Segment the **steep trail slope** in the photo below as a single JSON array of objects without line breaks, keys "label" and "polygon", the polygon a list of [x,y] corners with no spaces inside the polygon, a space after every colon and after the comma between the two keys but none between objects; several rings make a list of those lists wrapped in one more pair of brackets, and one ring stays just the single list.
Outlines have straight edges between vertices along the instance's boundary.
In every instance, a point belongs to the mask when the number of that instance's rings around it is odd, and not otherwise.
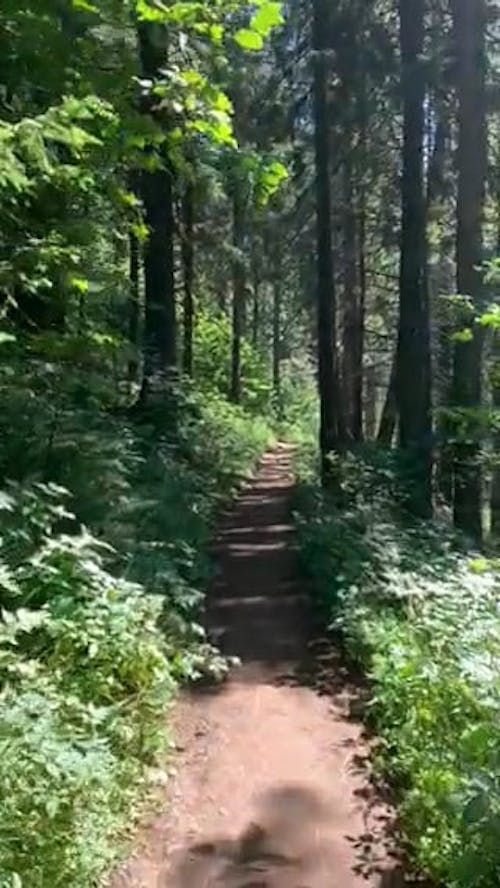
[{"label": "steep trail slope", "polygon": [[176,710],[177,771],[165,799],[165,811],[145,832],[140,849],[113,881],[113,888],[368,888],[394,888],[408,884],[391,846],[392,812],[373,791],[365,765],[368,751],[360,726],[350,715],[359,693],[327,646],[316,658],[315,670],[309,647],[311,621],[297,568],[290,503],[293,480],[289,450],[283,447],[265,456],[255,479],[243,492],[231,512],[224,517],[216,543],[220,569],[210,597],[208,628],[225,653],[241,657],[242,665],[222,687],[184,695]]}]

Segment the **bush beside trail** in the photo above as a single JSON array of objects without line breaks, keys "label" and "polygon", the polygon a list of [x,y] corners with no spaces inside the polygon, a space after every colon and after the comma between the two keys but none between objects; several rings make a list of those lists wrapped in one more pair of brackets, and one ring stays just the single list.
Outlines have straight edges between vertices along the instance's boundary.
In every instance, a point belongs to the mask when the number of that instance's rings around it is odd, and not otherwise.
[{"label": "bush beside trail", "polygon": [[[218,394],[179,393],[180,408],[175,448],[146,425],[115,417],[103,409],[78,407],[63,386],[50,396],[29,399],[26,374],[5,396],[4,422],[23,405],[21,427],[3,439],[0,458],[3,476],[17,477],[1,493],[0,590],[2,617],[0,624],[0,885],[4,888],[71,886],[85,888],[96,883],[117,854],[118,839],[141,799],[166,777],[163,771],[168,744],[167,712],[178,683],[210,673],[219,676],[227,666],[206,640],[198,621],[211,568],[207,550],[214,515],[272,438],[268,422],[230,405]],[[16,433],[25,436],[24,450]],[[39,480],[49,473],[53,481]]]},{"label": "bush beside trail", "polygon": [[500,882],[500,742],[498,730],[500,707],[500,611],[499,580],[496,565],[477,555],[468,555],[443,525],[410,523],[404,509],[404,492],[393,457],[366,451],[343,460],[339,466],[340,488],[336,498],[326,497],[313,482],[301,488],[296,501],[302,563],[312,579],[316,603],[327,624],[342,635],[348,654],[360,662],[371,679],[372,699],[367,715],[379,738],[374,759],[380,771],[390,777],[399,797],[401,821],[413,861],[440,884],[461,888],[495,888]]}]

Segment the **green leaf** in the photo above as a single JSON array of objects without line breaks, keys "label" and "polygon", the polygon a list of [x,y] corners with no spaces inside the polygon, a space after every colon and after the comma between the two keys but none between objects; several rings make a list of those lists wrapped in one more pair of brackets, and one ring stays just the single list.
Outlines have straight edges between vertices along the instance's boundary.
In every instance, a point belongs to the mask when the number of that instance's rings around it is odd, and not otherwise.
[{"label": "green leaf", "polygon": [[473,573],[480,574],[484,573],[491,568],[491,563],[487,559],[482,557],[478,557],[469,561],[469,568]]},{"label": "green leaf", "polygon": [[92,13],[98,13],[98,8],[87,0],[72,0],[72,5],[75,10]]},{"label": "green leaf", "polygon": [[71,288],[80,294],[84,294],[88,291],[89,285],[88,280],[76,276],[72,276],[69,281]]},{"label": "green leaf", "polygon": [[284,21],[281,8],[281,3],[277,2],[265,2],[251,19],[251,26],[252,30],[257,31],[261,36],[266,37],[274,27],[281,25]]},{"label": "green leaf", "polygon": [[465,328],[461,330],[454,333],[450,336],[451,341],[462,343],[469,342],[473,340],[473,331],[469,328]]},{"label": "green leaf", "polygon": [[149,230],[146,224],[142,222],[138,222],[131,225],[131,230],[135,237],[142,243],[146,241],[148,237]]},{"label": "green leaf", "polygon": [[169,10],[165,5],[157,0],[151,0],[151,3],[146,0],[136,0],[136,12],[137,16],[140,21],[157,22],[163,22],[167,20],[169,16]]},{"label": "green leaf", "polygon": [[254,51],[258,51],[262,49],[264,44],[263,37],[257,32],[246,28],[238,30],[234,36],[235,41],[244,49]]},{"label": "green leaf", "polygon": [[483,326],[496,328],[500,327],[500,306],[492,305],[489,310],[478,318],[479,325]]}]

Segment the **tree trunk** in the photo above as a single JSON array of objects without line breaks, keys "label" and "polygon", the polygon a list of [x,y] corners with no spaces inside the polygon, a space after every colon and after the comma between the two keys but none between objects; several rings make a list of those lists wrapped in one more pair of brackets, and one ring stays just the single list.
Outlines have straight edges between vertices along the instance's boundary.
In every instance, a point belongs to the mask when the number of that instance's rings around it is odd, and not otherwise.
[{"label": "tree trunk", "polygon": [[344,237],[343,242],[344,264],[344,315],[342,372],[343,388],[342,400],[344,411],[346,442],[355,443],[362,441],[362,403],[363,381],[363,320],[361,312],[358,266],[356,211],[353,181],[352,146],[349,146],[348,157],[344,163],[343,176],[343,217]]},{"label": "tree trunk", "polygon": [[233,269],[233,295],[232,318],[232,350],[230,399],[237,404],[241,402],[241,341],[244,333],[245,311],[245,277],[244,254],[245,230],[245,204],[240,188],[236,182],[233,200],[233,246],[234,250]]},{"label": "tree trunk", "polygon": [[[494,335],[492,351],[491,383],[492,393],[492,401],[495,412],[500,416],[500,336],[498,330],[494,330]],[[493,470],[491,493],[491,533],[496,543],[500,538],[500,469],[495,466]],[[494,453],[495,459],[500,459],[500,433],[496,429],[493,437]]]},{"label": "tree trunk", "polygon": [[452,332],[450,325],[442,320],[439,330],[437,373],[440,386],[440,404],[444,412],[439,418],[439,454],[436,472],[436,487],[445,502],[451,505],[453,501],[454,477],[454,465],[453,448],[449,441],[453,433],[452,424],[448,413],[452,386],[451,382],[453,361]]},{"label": "tree trunk", "polygon": [[144,255],[145,279],[144,381],[146,390],[150,390],[156,381],[162,386],[162,382],[174,369],[176,364],[174,266],[173,238],[174,234],[174,219],[172,197],[172,180],[170,172],[164,169],[144,173],[142,194],[145,211],[145,217],[149,232]]},{"label": "tree trunk", "polygon": [[[361,438],[363,438],[364,369],[366,305],[367,296],[366,248],[367,244],[367,211],[366,172],[368,164],[367,139],[368,119],[367,78],[362,66],[361,73],[359,108],[359,159],[357,167],[357,175],[358,183],[356,191],[357,203],[358,255],[359,291],[358,362],[359,370],[359,396],[361,407],[360,413],[361,431]],[[372,404],[366,409],[370,412],[374,420],[366,423],[370,431],[369,436],[372,440],[375,436],[376,416],[376,387],[375,372],[372,367],[370,376],[373,386]],[[360,49],[358,44],[358,55]]]},{"label": "tree trunk", "polygon": [[429,164],[427,180],[427,193],[426,200],[428,210],[432,209],[435,204],[443,198],[445,171],[444,173],[447,147],[450,136],[450,129],[448,121],[441,112],[442,116],[438,120],[435,130],[433,151]]},{"label": "tree trunk", "polygon": [[376,434],[376,419],[377,397],[376,370],[374,366],[370,365],[366,368],[365,393],[364,424],[364,438],[368,441],[374,441]]},{"label": "tree trunk", "polygon": [[129,341],[132,351],[128,366],[128,373],[129,383],[137,381],[138,371],[139,331],[140,323],[140,251],[139,242],[135,234],[132,231],[129,236],[129,282],[130,286],[129,305],[129,328],[128,335]]},{"label": "tree trunk", "polygon": [[273,286],[273,348],[272,352],[273,358],[273,393],[275,405],[279,416],[281,413],[281,353],[282,349],[281,336],[281,313],[282,309],[281,300],[282,300],[281,281],[279,274],[275,278]]},{"label": "tree trunk", "polygon": [[432,513],[432,489],[431,485],[432,451],[430,333],[429,306],[426,291],[426,222],[424,184],[424,122],[425,79],[422,59],[424,44],[424,0],[400,0],[400,32],[402,65],[403,125],[402,220],[400,281],[400,308],[397,365],[397,396],[400,425],[400,445],[413,459],[414,475],[410,507],[415,514],[425,518]]},{"label": "tree trunk", "polygon": [[[359,299],[357,344],[358,344],[357,358],[358,370],[358,390],[356,396],[360,405],[359,419],[361,430],[359,440],[363,439],[364,362],[365,346],[365,329],[367,282],[365,254],[366,250],[366,196],[364,182],[360,182],[358,197],[358,259],[359,281]],[[373,415],[375,418],[375,400],[373,406]],[[371,437],[375,436],[373,430]]]},{"label": "tree trunk", "polygon": [[[451,375],[452,361],[451,329],[449,322],[449,313],[440,299],[441,293],[453,293],[454,283],[445,272],[447,263],[447,252],[440,243],[440,258],[436,269],[433,274],[428,260],[426,270],[426,290],[430,302],[435,334],[432,353],[437,355],[432,374],[434,385],[434,401],[440,409],[437,420],[439,448],[436,454],[436,464],[435,481],[436,489],[446,502],[451,504],[453,496],[453,463],[449,441],[451,431],[447,411],[449,407],[452,385]],[[435,128],[432,154],[430,158],[427,179],[427,216],[444,228],[445,168],[451,133],[447,106],[434,108],[437,121]]]},{"label": "tree trunk", "polygon": [[182,209],[182,253],[184,293],[183,304],[183,371],[188,377],[193,377],[193,337],[194,315],[193,289],[194,281],[194,186],[193,182],[188,182],[184,194]]},{"label": "tree trunk", "polygon": [[[163,390],[168,379],[175,372],[176,360],[176,314],[174,276],[174,243],[173,174],[168,158],[163,158],[163,164],[158,169],[144,170],[141,179],[145,219],[149,232],[144,251],[145,293],[144,370],[142,401],[156,389]],[[145,78],[154,81],[165,63],[166,53],[166,43],[154,35],[154,25],[138,24],[138,30],[142,73]],[[149,97],[143,107],[144,112],[155,116],[157,112]]]},{"label": "tree trunk", "polygon": [[342,115],[342,133],[340,144],[343,155],[341,174],[342,204],[342,269],[343,291],[342,384],[342,404],[346,443],[355,444],[363,439],[363,372],[364,322],[361,298],[361,281],[360,250],[357,244],[360,240],[358,195],[357,184],[365,174],[364,164],[366,160],[366,79],[362,63],[361,47],[359,39],[359,28],[363,29],[365,15],[359,4],[355,2],[340,6],[335,28],[336,73],[339,79],[337,98],[338,113]]},{"label": "tree trunk", "polygon": [[397,423],[398,414],[397,397],[397,356],[395,356],[392,365],[388,388],[381,417],[377,439],[377,443],[382,446],[388,448],[392,446]]},{"label": "tree trunk", "polygon": [[330,456],[338,447],[340,426],[339,420],[337,351],[336,346],[336,305],[332,245],[332,222],[330,180],[330,151],[327,88],[328,72],[327,62],[329,5],[328,0],[313,0],[314,98],[314,132],[316,176],[317,242],[318,298],[318,348],[320,411],[320,443],[323,485],[330,486],[333,478]]},{"label": "tree trunk", "polygon": [[[492,396],[492,404],[495,412],[500,418],[500,334],[498,330],[493,331],[489,377]],[[491,534],[496,543],[500,538],[500,466],[494,465],[492,473],[490,502],[491,520]],[[496,248],[497,256],[500,256],[500,171],[498,169],[496,179],[496,225],[497,229],[496,240]],[[495,422],[495,428],[493,434],[493,454],[495,461],[500,459],[500,431]]]},{"label": "tree trunk", "polygon": [[[456,0],[452,3],[457,61],[457,85],[459,112],[457,231],[457,287],[459,293],[471,298],[476,309],[480,308],[482,299],[482,277],[478,269],[483,257],[482,235],[487,159],[485,111],[485,41],[486,7],[484,0]],[[480,464],[480,445],[472,413],[464,439],[456,445],[454,456],[455,488],[454,511],[455,525],[479,543],[482,538],[482,476]],[[462,410],[473,411],[482,405],[482,354],[483,336],[480,329],[474,329],[473,338],[467,342],[457,342],[454,349],[453,370],[453,405]]]},{"label": "tree trunk", "polygon": [[258,348],[260,336],[260,287],[261,283],[258,262],[258,257],[256,247],[254,242],[252,253],[252,272],[253,294],[252,327],[252,344],[254,348]]}]

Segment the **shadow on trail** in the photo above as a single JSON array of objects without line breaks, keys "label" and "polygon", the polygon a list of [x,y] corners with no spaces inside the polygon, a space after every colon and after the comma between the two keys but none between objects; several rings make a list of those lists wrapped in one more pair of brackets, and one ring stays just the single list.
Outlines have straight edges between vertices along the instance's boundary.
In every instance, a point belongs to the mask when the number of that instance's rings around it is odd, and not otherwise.
[{"label": "shadow on trail", "polygon": [[369,689],[365,678],[362,673],[351,664],[347,664],[339,646],[333,638],[318,633],[314,635],[311,631],[312,640],[308,641],[306,654],[290,668],[278,675],[276,680],[279,685],[295,687],[309,687],[319,695],[334,699],[342,703],[347,716],[355,721],[360,721],[370,697]]},{"label": "shadow on trail", "polygon": [[[328,826],[335,813],[321,795],[305,786],[297,785],[273,787],[256,801],[254,818],[238,838],[218,837],[191,846],[181,853],[174,869],[171,888],[343,888],[335,876],[337,849],[329,839]],[[409,878],[397,862],[388,869],[386,857],[384,871],[378,874],[378,881],[370,883],[380,888],[417,888],[418,883]],[[363,875],[372,876],[377,871],[373,869]]]},{"label": "shadow on trail", "polygon": [[[294,545],[294,529],[290,519],[291,459],[286,449],[264,460],[257,481],[240,496],[236,508],[225,515],[213,548],[220,568],[210,593],[206,618],[209,636],[225,655],[239,657],[243,665],[233,671],[230,682],[314,690],[316,694],[329,699],[338,719],[359,722],[369,694],[361,675],[346,666],[339,650],[329,638],[314,638],[310,600],[302,585]],[[328,787],[323,795],[305,783],[274,785],[254,801],[253,816],[240,835],[208,837],[180,852],[168,888],[345,888],[339,873],[346,873],[346,847],[348,854],[347,869],[374,888],[424,888],[423,884],[410,878],[395,850],[399,845],[393,810],[385,787],[376,784],[369,769],[369,757],[359,755],[359,735],[355,732],[342,742],[347,754],[346,768],[353,776],[349,804],[362,811],[363,833],[350,836],[328,798]],[[192,695],[224,694],[226,684],[193,687]],[[331,773],[332,784],[339,775]]]},{"label": "shadow on trail", "polygon": [[[394,793],[386,782],[374,776],[370,754],[359,754],[359,742],[354,738],[348,738],[343,742],[344,747],[352,751],[348,770],[357,778],[358,787],[352,792],[362,808],[366,831],[358,835],[345,835],[346,839],[354,850],[355,862],[352,869],[371,885],[375,885],[379,888],[433,888],[430,882],[412,873],[399,849],[402,845],[402,837],[394,811]],[[357,723],[362,722],[371,695],[365,676],[351,664],[347,664],[340,647],[333,638],[319,635],[308,644],[308,654],[291,669],[280,674],[276,679],[278,686],[307,687],[331,700],[333,708],[342,712],[344,718]],[[333,880],[324,883],[325,888],[336,888],[334,869],[332,869]],[[363,737],[369,748],[370,744],[369,732],[363,730]],[[263,881],[262,888],[268,884]]]},{"label": "shadow on trail", "polygon": [[[325,796],[305,784],[273,786],[256,800],[252,819],[240,835],[210,837],[183,850],[177,864],[171,888],[343,888],[343,882],[335,877],[339,856],[345,854],[332,836],[331,825],[336,823],[336,813]],[[341,745],[348,751],[348,771],[354,775],[353,803],[363,811],[364,832],[352,835],[345,831],[342,838],[352,850],[351,871],[375,888],[433,888],[429,883],[411,874],[400,852],[401,839],[394,813],[392,793],[386,785],[374,778],[368,751],[360,755],[358,739],[345,738]],[[339,651],[327,637],[308,644],[305,654],[295,662],[275,663],[274,673],[265,662],[244,664],[240,673],[236,670],[236,679],[257,684],[265,674],[271,684],[279,687],[308,688],[331,700],[332,707],[350,721],[359,722],[369,696],[368,688],[361,675],[346,665]],[[225,691],[223,686],[199,689],[198,693],[216,693]]]},{"label": "shadow on trail", "polygon": [[290,449],[280,448],[263,459],[258,476],[240,496],[234,508],[223,516],[213,549],[217,562],[218,571],[209,594],[206,621],[209,637],[225,655],[239,657],[246,664],[258,662],[272,666],[287,662],[294,663],[300,658],[306,644],[309,624],[308,599],[298,585],[296,555],[294,547],[294,528],[290,518],[290,492],[293,482]]},{"label": "shadow on trail", "polygon": [[314,876],[316,885],[319,870],[326,867],[331,850],[322,839],[322,829],[331,816],[328,806],[319,795],[306,787],[298,786],[275,786],[256,801],[254,819],[237,839],[220,837],[191,847],[182,855],[174,876],[174,888],[194,888],[198,886],[222,886],[226,888],[296,888],[306,888]]}]

